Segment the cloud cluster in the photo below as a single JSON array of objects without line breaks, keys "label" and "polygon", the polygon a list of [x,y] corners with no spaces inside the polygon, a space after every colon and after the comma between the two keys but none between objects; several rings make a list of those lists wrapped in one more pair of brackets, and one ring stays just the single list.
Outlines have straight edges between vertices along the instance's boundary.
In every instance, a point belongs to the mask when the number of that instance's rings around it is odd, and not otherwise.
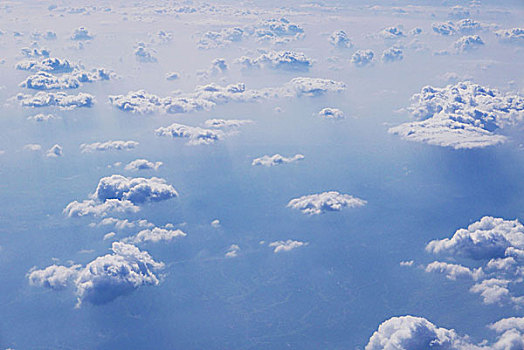
[{"label": "cloud cluster", "polygon": [[383,38],[386,39],[396,39],[400,38],[405,37],[405,35],[400,27],[394,26],[390,26],[392,27],[387,27],[381,30],[378,34],[378,36]]},{"label": "cloud cluster", "polygon": [[373,334],[364,350],[419,350],[423,349],[448,350],[516,350],[524,348],[524,334],[523,330],[524,318],[518,318],[514,317],[500,320],[488,326],[498,334],[495,343],[489,344],[485,341],[479,344],[471,343],[470,339],[467,335],[462,336],[452,329],[440,328],[424,318],[407,315],[408,316],[393,317],[383,322]]},{"label": "cloud cluster", "polygon": [[268,246],[274,248],[274,253],[276,253],[287,252],[300,247],[305,246],[309,243],[305,242],[292,240],[288,240],[286,241],[277,241],[269,243]]},{"label": "cloud cluster", "polygon": [[134,172],[141,170],[158,170],[159,167],[163,165],[163,162],[157,161],[159,162],[152,162],[145,159],[136,159],[127,164],[124,169],[128,171],[136,171]]},{"label": "cloud cluster", "polygon": [[252,58],[245,56],[239,58],[234,62],[242,64],[246,68],[250,68],[257,67],[255,68],[266,67],[274,69],[279,69],[299,71],[307,71],[313,64],[313,60],[305,55],[304,53],[286,50],[284,51],[272,51],[264,53],[255,58]]},{"label": "cloud cluster", "polygon": [[150,178],[130,178],[119,175],[111,175],[113,176],[101,178],[94,193],[90,196],[91,198],[82,202],[75,201],[68,204],[64,210],[65,214],[70,217],[79,217],[88,215],[101,216],[106,216],[112,212],[137,212],[139,209],[138,205],[148,202],[156,202],[170,199],[178,196],[176,190],[163,179],[154,177]]},{"label": "cloud cluster", "polygon": [[480,36],[476,35],[468,35],[460,38],[454,43],[454,47],[457,52],[459,53],[472,51],[484,45],[484,43]]},{"label": "cloud cluster", "polygon": [[80,87],[84,83],[89,83],[104,80],[109,80],[114,74],[106,71],[105,69],[95,69],[91,72],[75,69],[72,73],[59,76],[43,71],[38,72],[35,74],[28,77],[18,85],[22,87],[39,90],[66,89],[74,89]]},{"label": "cloud cluster", "polygon": [[394,46],[383,51],[381,58],[382,62],[392,62],[399,61],[403,59],[403,50]]},{"label": "cloud cluster", "polygon": [[318,116],[325,119],[334,119],[336,120],[345,118],[344,112],[339,109],[326,107],[319,111]]},{"label": "cloud cluster", "polygon": [[70,110],[83,107],[91,107],[94,103],[94,96],[86,93],[80,93],[77,95],[69,95],[64,92],[39,92],[34,95],[23,94],[21,93],[16,96],[16,98],[23,107],[56,107],[63,110]]},{"label": "cloud cluster", "polygon": [[116,141],[96,142],[89,144],[84,144],[86,143],[80,145],[80,149],[82,153],[89,153],[97,151],[103,152],[107,151],[118,150],[118,151],[135,149],[139,143],[135,141],[130,140],[126,141],[120,140],[114,140]]},{"label": "cloud cluster", "polygon": [[389,129],[390,133],[396,134],[407,140],[460,149],[480,148],[499,144],[507,141],[505,136],[495,133],[497,129],[520,123],[524,120],[524,99],[518,95],[509,94],[503,94],[499,91],[466,81],[440,88],[436,88],[429,86],[423,87],[420,93],[413,95],[411,105],[408,109],[418,121],[405,123]]},{"label": "cloud cluster", "polygon": [[488,30],[491,26],[477,21],[469,18],[465,18],[460,20],[455,23],[451,21],[434,23],[432,24],[432,28],[435,33],[445,36],[449,36],[457,34],[473,34],[482,31]]},{"label": "cloud cluster", "polygon": [[21,51],[22,55],[23,55],[29,58],[49,57],[50,53],[50,51],[46,49],[39,49],[35,47],[28,48],[26,47],[27,48],[22,48]]},{"label": "cloud cluster", "polygon": [[95,305],[105,304],[121,296],[129,294],[141,286],[156,286],[161,282],[158,273],[165,267],[164,263],[155,261],[146,251],[142,251],[133,245],[115,241],[112,245],[112,253],[97,258],[84,266],[76,265],[69,267],[53,265],[41,270],[34,269],[27,274],[30,284],[57,290],[66,288],[71,285],[75,290],[78,302],[76,307],[80,307],[83,302],[88,302]]},{"label": "cloud cluster", "polygon": [[513,43],[517,44],[524,45],[524,28],[514,28],[510,29],[506,29],[495,31],[496,36],[502,41],[504,42]]},{"label": "cloud cluster", "polygon": [[366,50],[358,50],[352,55],[351,59],[351,63],[358,67],[362,67],[367,65],[371,63],[373,59],[374,55],[373,51],[368,49]]},{"label": "cloud cluster", "polygon": [[204,122],[204,125],[209,128],[216,128],[220,129],[220,128],[224,129],[229,128],[237,128],[241,126],[253,123],[253,121],[251,120],[242,120],[232,119],[228,120],[224,119],[209,119]]},{"label": "cloud cluster", "polygon": [[154,56],[156,52],[152,49],[148,48],[145,43],[141,42],[138,42],[136,46],[134,53],[135,57],[139,62],[148,63],[153,63],[157,62],[157,58]]},{"label": "cloud cluster", "polygon": [[222,130],[207,129],[196,127],[189,126],[176,123],[174,123],[166,127],[161,127],[155,130],[156,136],[170,136],[174,138],[188,138],[188,145],[194,145],[211,144],[223,139],[225,134]]},{"label": "cloud cluster", "polygon": [[476,261],[476,266],[480,263],[481,267],[470,267],[437,261],[427,265],[426,272],[438,272],[446,275],[447,279],[470,279],[476,282],[469,290],[481,296],[485,304],[503,304],[524,305],[524,296],[515,296],[511,289],[521,282],[524,277],[524,270],[521,266],[524,262],[524,226],[517,220],[507,220],[487,216],[463,229],[458,229],[452,237],[429,242],[426,247],[427,252],[455,260],[462,258]]},{"label": "cloud cluster", "polygon": [[27,119],[32,121],[39,122],[47,122],[53,120],[59,119],[61,118],[57,116],[52,114],[47,114],[39,113],[32,116],[27,117]]},{"label": "cloud cluster", "polygon": [[255,102],[275,98],[309,96],[318,96],[330,92],[341,92],[347,87],[344,83],[327,79],[303,77],[296,77],[283,86],[274,88],[252,89],[246,89],[245,84],[241,83],[220,86],[216,84],[210,84],[197,87],[193,93],[176,96],[161,97],[142,91],[132,91],[125,95],[108,96],[111,104],[120,110],[135,113],[144,114],[156,112],[165,113],[187,113],[202,110],[209,110],[217,105],[232,102]]},{"label": "cloud cluster", "polygon": [[94,38],[94,36],[90,33],[89,32],[87,28],[83,27],[76,28],[73,32],[71,36],[71,40],[80,41],[90,40]]},{"label": "cloud cluster", "polygon": [[292,199],[287,206],[291,208],[301,210],[304,214],[315,215],[322,214],[326,212],[335,211],[339,211],[344,208],[363,207],[367,202],[359,198],[346,194],[342,194],[335,191],[330,191],[317,194],[306,195],[298,198]]},{"label": "cloud cluster", "polygon": [[269,167],[284,164],[290,163],[302,160],[305,158],[302,154],[297,154],[292,157],[286,157],[282,156],[279,154],[274,154],[276,155],[268,156],[270,155],[265,155],[261,157],[253,159],[252,164],[253,166],[258,165]]},{"label": "cloud cluster", "polygon": [[39,71],[43,71],[53,73],[67,73],[73,71],[74,67],[68,60],[57,58],[46,58],[42,60],[26,60],[18,62],[15,67],[16,69],[21,70],[38,72]]},{"label": "cloud cluster", "polygon": [[155,228],[141,230],[139,233],[125,240],[125,242],[128,242],[136,244],[145,243],[156,243],[164,241],[167,242],[171,241],[176,238],[181,237],[185,237],[187,234],[179,229],[168,229],[164,228],[154,227]]},{"label": "cloud cluster", "polygon": [[337,48],[351,48],[353,45],[350,39],[346,33],[345,31],[340,30],[334,32],[330,35],[329,40],[330,44]]}]

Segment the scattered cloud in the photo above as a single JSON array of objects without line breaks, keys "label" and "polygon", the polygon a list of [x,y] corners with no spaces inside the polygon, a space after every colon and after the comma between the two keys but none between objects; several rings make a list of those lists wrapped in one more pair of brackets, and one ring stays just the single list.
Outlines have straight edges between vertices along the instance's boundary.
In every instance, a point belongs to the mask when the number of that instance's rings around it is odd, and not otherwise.
[{"label": "scattered cloud", "polygon": [[27,60],[21,61],[16,64],[15,68],[19,70],[32,71],[36,72],[43,71],[51,73],[68,73],[73,71],[74,67],[68,60],[57,58],[46,58],[41,60]]},{"label": "scattered cloud", "polygon": [[46,156],[52,158],[61,157],[63,154],[63,149],[60,145],[56,144],[53,146],[47,151]]},{"label": "scattered cloud", "polygon": [[96,142],[89,144],[81,144],[80,147],[82,153],[88,153],[97,151],[102,152],[116,150],[118,151],[135,149],[139,143],[135,141],[127,140],[129,141],[117,140],[116,141]]},{"label": "scattered cloud", "polygon": [[454,43],[454,47],[457,52],[459,53],[468,52],[477,49],[482,46],[484,45],[484,43],[480,36],[476,35],[468,35],[460,38]]},{"label": "scattered cloud", "polygon": [[145,159],[135,159],[137,160],[132,161],[126,165],[124,169],[130,171],[149,170],[158,170],[158,169],[163,163],[159,161],[157,162],[151,162]]},{"label": "scattered cloud", "polygon": [[40,113],[35,115],[27,117],[28,120],[38,122],[46,122],[58,119],[60,119],[60,117],[52,114],[46,114]]},{"label": "scattered cloud", "polygon": [[344,119],[345,117],[344,112],[339,109],[326,107],[319,111],[318,116],[325,119],[331,119],[335,120]]},{"label": "scattered cloud", "polygon": [[157,243],[163,241],[167,242],[171,241],[176,238],[180,237],[184,237],[188,235],[179,229],[174,230],[165,228],[153,227],[155,228],[141,230],[138,234],[129,238],[123,241],[136,244],[152,242],[150,243]]},{"label": "scattered cloud", "polygon": [[339,48],[351,48],[353,45],[350,39],[346,33],[346,32],[340,30],[332,33],[329,38],[329,41],[334,47]]},{"label": "scattered cloud", "polygon": [[292,199],[287,206],[291,208],[301,210],[304,214],[315,215],[322,214],[326,212],[335,211],[339,211],[344,208],[363,207],[367,202],[359,198],[346,194],[342,194],[335,191],[330,191],[317,194],[306,195],[298,198]]},{"label": "scattered cloud", "polygon": [[90,33],[89,32],[87,28],[83,27],[76,28],[73,32],[71,36],[71,40],[80,41],[90,40],[94,38],[94,36]]},{"label": "scattered cloud", "polygon": [[352,55],[351,59],[351,63],[358,67],[362,67],[367,65],[371,63],[373,59],[374,55],[373,51],[368,49],[366,50],[358,50]]},{"label": "scattered cloud", "polygon": [[165,127],[161,127],[155,130],[156,136],[170,136],[174,138],[185,138],[189,139],[187,145],[196,145],[211,144],[223,139],[225,134],[222,130],[204,129],[199,127],[195,127],[174,123],[169,126]]},{"label": "scattered cloud", "polygon": [[155,58],[156,51],[152,49],[147,47],[145,43],[141,42],[138,42],[136,46],[134,53],[135,57],[139,62],[148,63],[154,63],[158,61],[156,57]]},{"label": "scattered cloud", "polygon": [[524,28],[513,28],[511,29],[506,29],[495,31],[495,35],[500,39],[498,40],[509,43],[513,43],[517,44],[524,45]]},{"label": "scattered cloud", "polygon": [[403,59],[403,50],[394,46],[383,51],[382,56],[381,58],[383,62],[392,62],[399,61]]},{"label": "scattered cloud", "polygon": [[304,53],[291,51],[285,50],[287,51],[272,51],[264,53],[255,58],[251,58],[244,56],[234,62],[242,64],[245,68],[262,67],[267,67],[273,69],[281,69],[295,71],[307,71],[313,64],[313,60],[305,55]]},{"label": "scattered cloud", "polygon": [[232,244],[228,249],[225,255],[226,258],[233,258],[237,257],[240,250],[240,247],[237,245],[236,244]]},{"label": "scattered cloud", "polygon": [[252,162],[252,166],[259,165],[269,167],[284,164],[290,163],[302,160],[305,158],[302,154],[297,154],[292,157],[286,157],[279,155],[281,154],[276,154],[271,156],[267,155],[261,156],[263,157],[255,158]]},{"label": "scattered cloud", "polygon": [[297,241],[293,240],[288,240],[286,241],[277,241],[269,243],[268,246],[274,248],[274,253],[287,252],[300,247],[308,245],[308,243],[306,242]]},{"label": "scattered cloud", "polygon": [[80,93],[77,95],[69,95],[64,92],[39,92],[34,95],[23,94],[21,93],[16,96],[16,98],[23,107],[56,107],[63,110],[70,110],[83,107],[91,108],[95,101],[94,96],[86,93]]}]

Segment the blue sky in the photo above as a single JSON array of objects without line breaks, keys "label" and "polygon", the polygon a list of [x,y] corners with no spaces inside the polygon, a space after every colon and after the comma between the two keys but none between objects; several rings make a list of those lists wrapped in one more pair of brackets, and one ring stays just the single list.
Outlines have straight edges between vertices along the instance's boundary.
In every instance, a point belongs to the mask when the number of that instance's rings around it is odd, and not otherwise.
[{"label": "blue sky", "polygon": [[524,192],[523,7],[520,2],[333,2],[132,2],[13,1],[0,5],[0,313],[0,349],[395,349],[522,349],[524,345],[524,290],[522,286],[524,254]]}]

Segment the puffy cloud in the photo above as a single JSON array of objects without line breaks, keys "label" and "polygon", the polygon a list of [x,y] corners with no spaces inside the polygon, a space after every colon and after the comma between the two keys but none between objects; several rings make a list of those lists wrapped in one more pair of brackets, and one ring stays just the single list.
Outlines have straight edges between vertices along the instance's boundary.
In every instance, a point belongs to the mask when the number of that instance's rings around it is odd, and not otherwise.
[{"label": "puffy cloud", "polygon": [[392,62],[399,61],[403,59],[403,50],[394,46],[383,51],[382,56],[381,58],[383,62]]},{"label": "puffy cloud", "polygon": [[379,36],[385,39],[395,39],[400,38],[405,36],[401,28],[395,26],[391,26],[383,29],[378,33]]},{"label": "puffy cloud", "polygon": [[152,63],[157,62],[157,58],[153,56],[156,53],[155,50],[146,47],[145,43],[141,42],[139,42],[136,47],[134,53],[136,59],[141,62],[148,63]]},{"label": "puffy cloud", "polygon": [[524,99],[517,95],[503,94],[496,90],[485,87],[466,81],[447,86],[443,88],[436,88],[429,86],[423,87],[420,93],[413,95],[411,106],[407,109],[420,121],[406,123],[389,129],[390,133],[396,134],[407,140],[460,149],[481,148],[506,142],[506,137],[493,132],[498,129],[524,121]]},{"label": "puffy cloud", "polygon": [[110,101],[115,107],[124,111],[143,114],[156,112],[165,113],[185,113],[202,110],[209,110],[219,104],[225,104],[231,102],[253,102],[265,100],[272,98],[310,96],[318,96],[330,92],[341,92],[347,87],[344,83],[327,79],[303,77],[296,77],[282,87],[248,90],[243,83],[232,84],[225,86],[210,84],[197,87],[193,93],[177,96],[160,97],[143,91],[132,91],[125,95],[109,96]]},{"label": "puffy cloud", "polygon": [[504,332],[508,330],[515,329],[522,331],[524,331],[524,317],[512,317],[508,318],[502,319],[490,325],[489,324],[489,328],[499,333],[500,333]]},{"label": "puffy cloud", "polygon": [[28,120],[39,122],[47,122],[53,120],[59,119],[61,118],[57,116],[52,114],[46,114],[40,113],[35,115],[27,117]]},{"label": "puffy cloud", "polygon": [[220,221],[221,220],[216,219],[211,222],[211,226],[215,228],[219,228],[221,226]]},{"label": "puffy cloud", "polygon": [[234,27],[232,28],[226,28],[219,31],[209,31],[203,34],[200,38],[197,44],[199,48],[204,49],[209,49],[228,46],[230,43],[241,41],[245,37],[249,35],[245,30],[239,27]]},{"label": "puffy cloud", "polygon": [[156,202],[170,199],[178,196],[176,190],[163,179],[154,177],[150,178],[130,178],[119,175],[111,175],[113,176],[101,178],[95,191],[91,196],[91,199],[80,202],[75,201],[68,204],[64,211],[65,214],[71,217],[76,217],[89,215],[100,216],[105,216],[110,212],[136,212],[140,209],[136,206],[146,202]]},{"label": "puffy cloud", "polygon": [[112,217],[108,217],[101,220],[98,224],[98,226],[113,226],[119,230],[131,229],[136,227],[145,228],[153,228],[156,226],[144,219],[134,221],[130,221],[127,219],[120,219]]},{"label": "puffy cloud", "polygon": [[241,63],[247,68],[264,66],[269,68],[302,71],[306,71],[312,66],[313,60],[305,55],[304,53],[291,51],[285,50],[287,51],[272,51],[262,54],[256,58],[242,57],[236,60],[237,63]]},{"label": "puffy cloud", "polygon": [[410,261],[401,261],[400,264],[399,262],[400,266],[409,267],[413,266],[414,262],[413,260],[408,260]]},{"label": "puffy cloud", "polygon": [[444,254],[454,256],[463,256],[475,259],[482,259],[498,257],[503,257],[507,249],[511,247],[518,249],[524,249],[524,226],[517,220],[505,220],[501,218],[496,218],[485,215],[481,220],[469,225],[467,229],[458,229],[452,237],[429,242],[426,248],[427,251],[435,254]]},{"label": "puffy cloud", "polygon": [[233,119],[229,120],[221,119],[209,119],[204,122],[204,126],[211,128],[237,128],[243,125],[245,125],[253,123],[253,121],[251,120],[239,120]]},{"label": "puffy cloud", "polygon": [[25,60],[17,63],[15,67],[19,70],[34,71],[36,72],[41,71],[56,73],[67,73],[73,71],[74,67],[68,60],[57,58],[46,58],[42,60]]},{"label": "puffy cloud", "polygon": [[30,76],[25,80],[19,84],[20,87],[24,87],[32,89],[42,90],[57,89],[74,89],[80,86],[79,82],[74,76],[68,75],[62,77],[58,77],[46,72],[42,71]]},{"label": "puffy cloud", "polygon": [[160,162],[151,162],[145,159],[137,159],[133,161],[132,161],[125,166],[125,170],[131,171],[148,170],[158,170],[158,169],[163,163],[159,161]]},{"label": "puffy cloud", "polygon": [[225,255],[226,258],[234,258],[238,256],[238,252],[240,251],[240,247],[238,245],[234,244],[232,244],[228,249]]},{"label": "puffy cloud", "polygon": [[34,151],[40,151],[42,148],[42,146],[38,144],[26,144],[24,147],[25,150]]},{"label": "puffy cloud", "polygon": [[502,41],[512,43],[524,45],[524,28],[514,28],[510,29],[506,29],[495,31],[496,36]]},{"label": "puffy cloud", "polygon": [[474,50],[484,45],[484,43],[480,36],[476,35],[468,35],[460,38],[454,43],[454,47],[459,53],[462,52],[466,52]]},{"label": "puffy cloud", "polygon": [[89,144],[81,144],[80,147],[82,153],[88,153],[96,151],[104,151],[119,150],[117,151],[125,150],[129,150],[133,149],[137,147],[139,143],[135,141],[131,141],[115,140],[117,141],[96,142]]},{"label": "puffy cloud", "polygon": [[252,165],[254,166],[256,165],[260,165],[268,167],[295,162],[304,159],[304,156],[301,154],[296,154],[295,156],[291,157],[284,157],[279,154],[276,154],[271,156],[265,155],[261,157],[257,158],[256,158],[252,161]]},{"label": "puffy cloud", "polygon": [[334,47],[339,48],[351,48],[353,45],[350,39],[346,33],[345,31],[339,30],[340,31],[336,31],[330,35],[329,40],[329,41]]},{"label": "puffy cloud", "polygon": [[359,67],[362,67],[367,65],[371,63],[373,59],[374,55],[373,51],[368,49],[366,50],[358,50],[353,54],[351,58],[351,62],[355,65]]},{"label": "puffy cloud", "polygon": [[442,262],[436,261],[427,265],[425,271],[428,272],[438,272],[446,275],[447,278],[451,280],[455,280],[458,278],[469,278],[475,280],[483,277],[483,273],[482,268],[472,270],[467,267],[457,264],[453,264]]},{"label": "puffy cloud", "polygon": [[335,191],[330,191],[317,194],[306,195],[298,198],[292,199],[287,206],[291,208],[301,210],[304,214],[315,215],[331,211],[339,211],[344,208],[350,208],[364,206],[367,202],[359,198],[346,194],[342,194]]},{"label": "puffy cloud", "polygon": [[274,253],[287,252],[300,247],[304,246],[308,244],[307,242],[296,241],[292,240],[288,240],[286,241],[277,241],[269,243],[269,247],[274,247]]},{"label": "puffy cloud", "polygon": [[454,35],[456,32],[456,30],[452,22],[449,22],[445,23],[433,23],[432,26],[433,31],[438,34],[446,36]]},{"label": "puffy cloud", "polygon": [[44,33],[38,32],[34,32],[31,34],[32,38],[32,39],[37,40],[43,39],[48,40],[56,40],[57,38],[57,36],[55,32],[51,31],[47,31]]},{"label": "puffy cloud", "polygon": [[27,47],[21,49],[21,53],[25,56],[29,58],[49,57],[50,53],[50,51],[46,49],[39,49],[35,47],[27,48]]},{"label": "puffy cloud", "polygon": [[63,154],[63,149],[60,145],[56,144],[53,146],[47,151],[46,156],[52,158],[61,157]]},{"label": "puffy cloud", "polygon": [[219,140],[223,139],[225,135],[223,131],[219,130],[205,129],[199,127],[195,127],[174,123],[169,126],[165,127],[161,127],[155,130],[156,135],[161,136],[170,136],[174,138],[185,138],[189,139],[188,144],[191,145],[212,144]]},{"label": "puffy cloud", "polygon": [[166,74],[166,80],[170,80],[170,81],[179,79],[180,77],[180,73],[176,72],[170,72]]},{"label": "puffy cloud", "polygon": [[466,34],[470,34],[487,29],[489,27],[488,26],[472,19],[467,18],[461,20],[457,22],[456,27],[459,32]]},{"label": "puffy cloud", "polygon": [[320,112],[319,110],[318,116],[325,119],[344,119],[345,117],[344,112],[340,110],[335,108],[331,108],[327,107],[328,108],[323,108]]},{"label": "puffy cloud", "polygon": [[80,93],[77,95],[69,95],[64,92],[39,92],[34,95],[23,94],[19,94],[15,97],[23,107],[57,107],[64,110],[70,110],[82,107],[91,107],[94,103],[94,96],[86,93]]},{"label": "puffy cloud", "polygon": [[[373,334],[364,350],[419,350],[423,349],[456,350],[466,350],[466,346],[471,345],[467,343],[467,339],[460,336],[452,329],[439,328],[425,318],[410,316],[402,316],[398,317],[393,317],[383,322]],[[473,350],[474,348],[468,348]]]},{"label": "puffy cloud", "polygon": [[88,302],[97,305],[108,303],[120,296],[129,294],[141,286],[154,286],[160,283],[158,272],[164,268],[164,263],[155,261],[146,251],[142,251],[133,245],[120,242],[112,242],[112,253],[97,258],[83,267],[76,265],[72,267],[66,267],[53,265],[43,270],[32,270],[28,276],[30,283],[53,289],[62,289],[70,284],[74,287],[78,302],[77,308],[84,302]]},{"label": "puffy cloud", "polygon": [[125,240],[136,244],[147,242],[157,243],[163,241],[171,241],[175,238],[180,237],[184,237],[188,235],[179,229],[173,230],[163,228],[155,227],[152,229],[146,229],[142,230],[135,236],[128,238],[130,239]]},{"label": "puffy cloud", "polygon": [[73,31],[71,38],[71,40],[82,41],[89,40],[93,39],[94,36],[91,34],[89,32],[85,27],[79,27]]},{"label": "puffy cloud", "polygon": [[472,293],[476,293],[481,295],[485,304],[501,303],[505,301],[510,298],[510,292],[508,288],[507,288],[510,281],[494,278],[490,278],[492,279],[487,279],[480,282],[471,287],[470,290]]},{"label": "puffy cloud", "polygon": [[448,17],[452,19],[461,19],[465,18],[470,17],[470,13],[468,9],[462,6],[458,5],[453,7],[452,7],[451,11],[448,13]]}]

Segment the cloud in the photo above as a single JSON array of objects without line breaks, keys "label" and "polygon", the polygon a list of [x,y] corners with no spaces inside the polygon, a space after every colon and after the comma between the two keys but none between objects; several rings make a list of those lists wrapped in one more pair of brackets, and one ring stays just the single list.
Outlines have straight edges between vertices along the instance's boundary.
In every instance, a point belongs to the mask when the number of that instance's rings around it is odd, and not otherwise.
[{"label": "cloud", "polygon": [[39,71],[43,71],[53,73],[67,73],[73,71],[74,67],[68,60],[57,58],[46,58],[42,60],[27,60],[21,61],[16,64],[15,68],[19,70],[32,71],[38,72]]},{"label": "cloud", "polygon": [[96,151],[100,151],[102,152],[116,150],[118,151],[135,149],[139,143],[131,140],[127,141],[119,140],[115,140],[117,141],[96,142],[89,144],[81,144],[80,147],[82,153],[88,153]]},{"label": "cloud", "polygon": [[405,123],[389,129],[390,133],[399,135],[406,140],[459,149],[480,148],[500,144],[506,142],[506,137],[493,132],[498,129],[517,124],[524,120],[524,99],[518,95],[503,94],[496,90],[467,81],[449,85],[443,88],[436,88],[429,86],[423,87],[420,93],[413,95],[412,104],[407,108],[418,121]]},{"label": "cloud", "polygon": [[262,54],[256,58],[251,58],[244,56],[236,60],[237,63],[243,64],[245,68],[260,67],[267,67],[273,69],[279,69],[295,71],[307,71],[313,64],[313,60],[305,55],[304,53],[291,51],[285,50],[287,51],[272,51]]},{"label": "cloud", "polygon": [[410,261],[401,261],[400,264],[399,262],[400,266],[409,267],[413,266],[414,262],[413,260],[408,260]]},{"label": "cloud", "polygon": [[160,162],[151,162],[145,159],[137,159],[133,161],[132,161],[125,166],[125,170],[131,171],[148,170],[158,170],[158,169],[163,163],[159,161]]},{"label": "cloud", "polygon": [[160,97],[146,92],[142,90],[130,92],[126,95],[119,95],[109,96],[110,103],[120,110],[135,113],[144,114],[157,112],[164,113],[187,113],[202,110],[209,110],[218,105],[233,102],[255,102],[275,98],[309,96],[318,96],[330,92],[342,92],[346,87],[345,83],[327,79],[303,77],[297,77],[280,87],[255,90],[246,89],[245,84],[240,83],[223,86],[212,84],[198,86],[193,93],[176,96]]},{"label": "cloud", "polygon": [[495,35],[499,38],[500,41],[509,43],[513,43],[517,44],[524,45],[524,28],[513,28],[511,29],[506,29],[495,31]]},{"label": "cloud", "polygon": [[336,120],[345,118],[344,112],[340,110],[335,108],[331,108],[327,107],[328,108],[323,108],[320,112],[319,110],[318,116],[325,119],[332,119]]},{"label": "cloud", "polygon": [[25,150],[34,151],[40,151],[42,148],[42,146],[38,144],[26,144],[24,147]]},{"label": "cloud", "polygon": [[502,333],[508,330],[510,330],[515,329],[520,331],[524,331],[524,317],[512,317],[508,318],[502,319],[490,325],[489,324],[489,328],[497,332],[498,333]]},{"label": "cloud", "polygon": [[155,50],[146,47],[146,44],[142,42],[138,42],[136,46],[134,53],[135,57],[139,62],[148,63],[153,63],[157,62],[157,58],[155,57],[154,56],[156,52]]},{"label": "cloud", "polygon": [[136,227],[147,228],[153,228],[156,226],[144,219],[134,221],[130,221],[127,219],[120,219],[112,217],[108,217],[101,220],[98,224],[98,226],[105,226],[109,225],[114,227],[119,230],[131,229]]},{"label": "cloud", "polygon": [[330,44],[337,48],[351,48],[353,45],[350,39],[346,33],[346,32],[345,32],[341,30],[333,32],[330,36],[329,39]]},{"label": "cloud", "polygon": [[364,206],[367,202],[359,198],[346,194],[342,194],[335,191],[330,191],[317,194],[306,195],[292,200],[286,205],[291,208],[300,210],[305,214],[316,215],[331,211],[339,211],[344,208],[350,208]]},{"label": "cloud", "polygon": [[86,93],[80,93],[77,95],[69,95],[64,92],[39,92],[34,95],[29,95],[20,93],[15,97],[23,107],[57,107],[63,110],[71,110],[77,108],[85,107],[90,108],[94,103],[94,96]]},{"label": "cloud", "polygon": [[161,127],[155,130],[156,136],[170,136],[174,138],[185,138],[189,139],[187,145],[196,145],[211,144],[223,139],[225,135],[223,131],[219,130],[205,129],[199,127],[195,127],[174,123],[169,126],[165,127]]},{"label": "cloud", "polygon": [[46,156],[52,158],[61,157],[63,154],[63,149],[60,145],[56,144],[53,146],[47,151]]},{"label": "cloud", "polygon": [[125,240],[127,242],[136,244],[148,242],[157,243],[163,241],[169,242],[178,237],[184,237],[188,235],[179,229],[173,230],[163,228],[155,227],[152,229],[145,229],[140,231],[137,235]]},{"label": "cloud", "polygon": [[471,287],[470,292],[479,294],[483,299],[483,304],[491,304],[498,303],[502,304],[505,300],[511,299],[509,290],[508,285],[510,281],[494,278],[490,279],[487,279],[480,282]]},{"label": "cloud", "polygon": [[445,23],[433,23],[432,26],[433,31],[438,34],[446,36],[454,35],[456,32],[456,30],[452,22],[449,22]]},{"label": "cloud", "polygon": [[168,72],[170,73],[166,73],[166,80],[167,80],[171,81],[176,80],[180,78],[180,73],[176,72]]},{"label": "cloud", "polygon": [[35,115],[27,117],[28,120],[39,122],[47,122],[53,120],[60,119],[60,117],[52,114],[46,114],[40,113]]},{"label": "cloud", "polygon": [[434,261],[426,266],[425,272],[438,272],[446,275],[446,278],[453,280],[464,278],[469,278],[475,280],[483,277],[483,273],[482,268],[475,269],[473,270],[461,265],[457,264],[452,264],[438,261]]},{"label": "cloud", "polygon": [[69,285],[74,287],[78,302],[76,307],[80,307],[83,302],[88,302],[95,305],[100,305],[110,302],[119,297],[130,293],[142,286],[156,286],[161,282],[157,273],[165,267],[164,263],[155,261],[146,251],[142,251],[133,245],[120,242],[112,242],[112,253],[97,258],[83,267],[76,265],[68,267],[54,265],[42,270],[32,270],[28,276],[30,283],[41,286],[54,289],[63,289]]},{"label": "cloud", "polygon": [[460,38],[454,43],[454,47],[456,51],[460,53],[472,51],[484,45],[484,43],[480,36],[476,35],[468,35]]},{"label": "cloud", "polygon": [[47,49],[38,49],[37,47],[33,47],[29,48],[26,47],[21,49],[21,54],[29,58],[49,57],[50,53],[51,52]]},{"label": "cloud", "polygon": [[309,243],[305,242],[297,241],[292,240],[289,240],[285,241],[278,241],[272,242],[267,245],[270,247],[274,247],[274,253],[287,252],[300,247],[305,246]]},{"label": "cloud", "polygon": [[71,37],[71,40],[80,41],[90,40],[94,38],[95,37],[91,34],[89,32],[85,27],[80,27],[76,29],[75,29]]},{"label": "cloud", "polygon": [[439,328],[425,318],[410,316],[402,316],[398,317],[393,317],[383,322],[373,334],[364,350],[416,350],[427,349],[466,350],[466,346],[471,345],[467,343],[467,339],[460,336],[452,329]]},{"label": "cloud", "polygon": [[399,48],[393,47],[392,47],[383,51],[382,56],[381,58],[383,62],[392,62],[399,61],[403,59],[403,50]]},{"label": "cloud", "polygon": [[228,249],[225,255],[226,258],[234,258],[238,256],[238,252],[240,251],[240,247],[238,245],[234,244],[232,244]]},{"label": "cloud", "polygon": [[89,83],[104,80],[108,80],[116,74],[109,72],[102,68],[92,70],[91,72],[77,69],[75,68],[71,74],[64,74],[60,76],[56,76],[48,72],[42,71],[28,77],[18,85],[30,89],[42,90],[63,89],[75,89],[80,87],[84,83]]},{"label": "cloud", "polygon": [[400,27],[392,26],[391,27],[387,27],[381,30],[378,34],[378,36],[383,38],[386,39],[396,39],[400,38],[405,37],[405,35]]},{"label": "cloud", "polygon": [[279,154],[276,154],[271,156],[267,155],[261,156],[263,157],[255,158],[252,162],[252,166],[259,165],[269,167],[284,164],[290,163],[302,160],[305,158],[302,154],[297,154],[292,157],[284,157]]},{"label": "cloud", "polygon": [[355,66],[360,67],[366,66],[372,62],[374,55],[373,51],[368,49],[366,50],[358,50],[352,55],[351,60],[351,61]]},{"label": "cloud", "polygon": [[204,49],[209,49],[227,46],[234,42],[241,41],[244,37],[248,35],[242,28],[238,27],[234,27],[232,28],[226,28],[219,31],[209,31],[203,34],[199,39],[197,44],[199,48]]},{"label": "cloud", "polygon": [[70,217],[77,217],[89,215],[100,216],[106,216],[112,212],[117,212],[122,213],[139,211],[138,205],[148,202],[155,202],[167,200],[178,196],[176,190],[163,179],[154,177],[150,178],[130,178],[119,175],[111,175],[113,176],[101,178],[95,191],[90,197],[90,199],[79,202],[75,201],[68,204],[64,210],[65,214]]},{"label": "cloud", "polygon": [[251,120],[242,120],[232,119],[228,120],[222,119],[209,119],[204,122],[204,125],[209,128],[216,128],[220,129],[231,128],[237,128],[243,125],[251,124],[254,122]]},{"label": "cloud", "polygon": [[219,228],[221,225],[220,220],[216,219],[211,222],[211,226],[215,228]]}]

